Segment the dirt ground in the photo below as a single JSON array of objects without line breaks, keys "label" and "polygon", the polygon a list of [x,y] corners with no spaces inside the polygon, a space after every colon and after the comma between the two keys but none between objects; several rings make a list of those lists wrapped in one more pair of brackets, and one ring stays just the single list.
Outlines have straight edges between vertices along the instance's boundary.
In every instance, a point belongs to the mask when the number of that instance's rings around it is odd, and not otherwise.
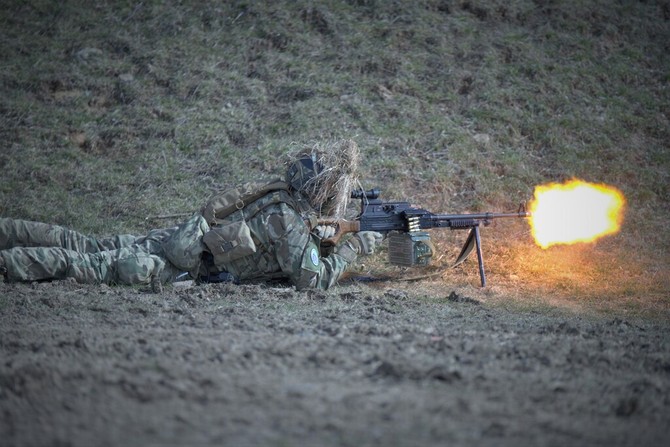
[{"label": "dirt ground", "polygon": [[167,289],[158,295],[147,289],[83,285],[67,282],[0,285],[0,438],[3,446],[298,445],[355,446],[378,445],[539,445],[661,446],[670,434],[670,331],[666,321],[631,321],[609,316],[581,316],[557,310],[515,310],[477,300],[438,284],[428,296],[411,283],[348,284],[327,292],[297,292],[284,286],[219,284]]}]

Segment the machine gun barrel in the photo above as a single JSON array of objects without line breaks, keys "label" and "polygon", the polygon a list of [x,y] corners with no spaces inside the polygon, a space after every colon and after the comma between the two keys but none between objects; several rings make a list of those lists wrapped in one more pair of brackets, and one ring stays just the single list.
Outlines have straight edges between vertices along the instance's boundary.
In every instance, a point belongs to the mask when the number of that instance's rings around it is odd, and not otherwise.
[{"label": "machine gun barrel", "polygon": [[525,210],[525,208],[520,208],[519,212],[511,213],[493,213],[489,212],[485,213],[461,214],[432,214],[424,219],[426,221],[424,226],[422,221],[422,228],[438,228],[447,227],[454,228],[472,225],[475,222],[479,222],[479,224],[486,226],[490,224],[492,220],[504,218],[523,218],[530,217],[530,213]]}]

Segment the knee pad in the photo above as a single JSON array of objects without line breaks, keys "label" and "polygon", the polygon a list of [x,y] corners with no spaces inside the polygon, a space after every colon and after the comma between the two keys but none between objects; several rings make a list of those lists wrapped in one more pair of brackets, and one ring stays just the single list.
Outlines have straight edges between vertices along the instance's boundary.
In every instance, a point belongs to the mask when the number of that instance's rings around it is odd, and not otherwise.
[{"label": "knee pad", "polygon": [[155,255],[144,253],[124,253],[119,256],[116,263],[116,272],[119,283],[130,285],[135,284],[149,284],[154,276],[162,279],[166,264],[165,260]]}]

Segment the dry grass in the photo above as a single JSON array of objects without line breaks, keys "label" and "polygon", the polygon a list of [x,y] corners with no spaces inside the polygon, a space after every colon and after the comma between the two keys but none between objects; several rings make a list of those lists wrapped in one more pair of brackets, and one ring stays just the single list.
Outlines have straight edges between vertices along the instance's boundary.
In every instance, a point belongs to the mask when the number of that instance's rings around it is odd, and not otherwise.
[{"label": "dry grass", "polygon": [[[621,234],[593,247],[561,247],[543,251],[533,246],[524,227],[500,225],[483,231],[490,288],[483,296],[553,303],[573,303],[607,311],[667,314],[670,239],[665,228],[669,219],[670,127],[669,73],[670,9],[666,0],[566,2],[425,0],[415,2],[346,0],[318,2],[119,2],[52,2],[35,0],[10,4],[0,11],[2,62],[0,73],[0,215],[59,223],[96,234],[136,232],[174,223],[145,217],[191,211],[216,190],[246,179],[279,173],[278,159],[294,144],[352,137],[361,148],[364,187],[380,187],[387,199],[405,199],[437,212],[500,211],[515,209],[519,201],[530,198],[535,185],[574,177],[615,185],[625,193],[630,207]],[[445,274],[446,285],[477,284],[476,267],[468,266]],[[442,252],[459,250],[450,235],[436,237]]]}]

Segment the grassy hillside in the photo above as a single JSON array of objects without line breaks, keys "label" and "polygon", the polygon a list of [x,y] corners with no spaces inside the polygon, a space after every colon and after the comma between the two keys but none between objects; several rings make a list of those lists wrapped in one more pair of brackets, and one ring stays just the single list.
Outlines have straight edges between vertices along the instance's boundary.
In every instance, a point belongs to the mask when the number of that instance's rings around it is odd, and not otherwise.
[{"label": "grassy hillside", "polygon": [[[541,250],[533,245],[523,222],[500,225],[484,233],[489,271],[506,292],[524,286],[532,296],[538,289],[576,296],[624,296],[627,303],[653,301],[667,309],[670,239],[667,235],[670,159],[670,3],[666,0],[556,0],[552,1],[398,0],[167,2],[4,1],[0,10],[0,215],[59,223],[92,233],[140,232],[173,222],[145,217],[192,211],[213,191],[241,180],[278,173],[276,160],[290,145],[331,138],[354,138],[363,150],[365,187],[380,186],[387,198],[404,199],[444,212],[506,210],[531,197],[535,185],[574,177],[611,184],[624,191],[629,205],[623,232],[594,245]],[[463,235],[439,235],[438,248],[453,251]],[[471,267],[447,280],[472,284],[476,269]]]}]

